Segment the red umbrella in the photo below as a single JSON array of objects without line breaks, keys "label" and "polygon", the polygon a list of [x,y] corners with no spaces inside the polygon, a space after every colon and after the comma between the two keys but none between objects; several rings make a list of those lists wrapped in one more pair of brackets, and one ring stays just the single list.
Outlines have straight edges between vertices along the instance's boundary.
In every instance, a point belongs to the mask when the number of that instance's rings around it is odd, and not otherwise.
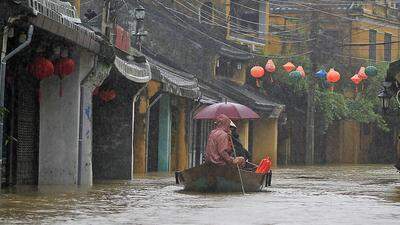
[{"label": "red umbrella", "polygon": [[251,109],[246,106],[240,104],[228,102],[226,103],[216,103],[208,106],[204,108],[199,112],[195,115],[194,119],[216,119],[217,115],[224,114],[233,120],[244,119],[257,119],[261,117]]}]

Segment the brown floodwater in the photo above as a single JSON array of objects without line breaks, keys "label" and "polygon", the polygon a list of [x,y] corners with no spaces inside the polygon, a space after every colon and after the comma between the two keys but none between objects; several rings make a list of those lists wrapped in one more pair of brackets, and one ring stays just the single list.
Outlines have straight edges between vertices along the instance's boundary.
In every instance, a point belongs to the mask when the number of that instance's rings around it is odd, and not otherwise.
[{"label": "brown floodwater", "polygon": [[80,189],[64,187],[22,187],[4,190],[0,196],[0,224],[7,224],[192,224],[327,224],[400,224],[400,176],[391,165],[362,165],[358,166],[327,166],[279,168],[274,170],[272,187],[262,192],[243,195],[239,193],[231,194],[199,194],[182,192],[182,187],[175,185],[173,176],[164,174],[151,174],[145,177],[127,181],[99,182],[89,189]]}]

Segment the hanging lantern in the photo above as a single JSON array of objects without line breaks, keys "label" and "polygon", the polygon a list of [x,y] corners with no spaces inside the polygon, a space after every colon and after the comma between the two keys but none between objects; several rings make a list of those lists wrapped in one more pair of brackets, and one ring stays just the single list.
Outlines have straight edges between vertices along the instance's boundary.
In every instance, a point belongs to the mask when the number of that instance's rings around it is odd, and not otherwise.
[{"label": "hanging lantern", "polygon": [[359,92],[358,91],[358,87],[359,83],[363,80],[358,76],[360,75],[357,74],[352,77],[351,78],[352,81],[355,85],[355,93]]},{"label": "hanging lantern", "polygon": [[293,78],[301,78],[302,76],[301,72],[296,70],[297,71],[293,71],[289,73],[289,76]]},{"label": "hanging lantern", "polygon": [[266,71],[270,73],[270,80],[272,84],[274,81],[272,76],[272,72],[273,74],[276,70],[276,67],[273,61],[271,59],[267,61],[265,68]]},{"label": "hanging lantern", "polygon": [[284,65],[283,66],[283,67],[286,72],[290,72],[294,70],[296,68],[294,64],[290,62],[289,62]]},{"label": "hanging lantern", "polygon": [[268,60],[266,64],[265,69],[267,72],[272,73],[276,71],[276,67],[273,61],[271,59],[269,60]]},{"label": "hanging lantern", "polygon": [[54,74],[54,67],[53,63],[49,60],[43,57],[36,57],[32,63],[28,65],[28,72],[40,80],[44,79]]},{"label": "hanging lantern", "polygon": [[59,96],[62,97],[63,95],[62,79],[67,76],[73,73],[75,69],[75,61],[69,58],[62,58],[56,62],[55,65],[55,74],[57,74],[59,76],[60,80],[60,87]]},{"label": "hanging lantern", "polygon": [[319,71],[315,73],[315,77],[320,78],[326,78],[327,74],[327,72],[326,71],[322,69],[323,70],[319,70]]},{"label": "hanging lantern", "polygon": [[69,58],[62,58],[56,62],[55,65],[55,74],[56,74],[62,78],[63,78],[73,73],[75,69],[75,61]]},{"label": "hanging lantern", "polygon": [[378,72],[378,69],[374,66],[368,66],[365,70],[365,74],[368,76],[376,76]]},{"label": "hanging lantern", "polygon": [[116,98],[117,95],[115,91],[113,90],[109,90],[107,91],[101,91],[99,92],[99,96],[104,102],[108,102],[111,101]]},{"label": "hanging lantern", "polygon": [[297,71],[301,73],[301,77],[304,78],[306,77],[306,75],[303,67],[302,66],[298,66],[296,70]]},{"label": "hanging lantern", "polygon": [[261,66],[254,66],[251,70],[251,76],[255,78],[262,78],[260,77],[264,76],[265,71],[264,70]]},{"label": "hanging lantern", "polygon": [[328,82],[333,83],[335,83],[339,81],[340,80],[340,76],[339,72],[335,71],[332,67],[332,70],[331,68],[327,74],[326,78]]},{"label": "hanging lantern", "polygon": [[256,86],[258,87],[262,86],[260,84],[259,78],[263,77],[265,73],[264,68],[263,68],[260,66],[254,66],[251,70],[250,72],[252,77],[256,78]]},{"label": "hanging lantern", "polygon": [[357,74],[358,74],[359,77],[363,80],[367,79],[368,77],[366,73],[365,72],[365,67],[360,67],[360,68]]}]

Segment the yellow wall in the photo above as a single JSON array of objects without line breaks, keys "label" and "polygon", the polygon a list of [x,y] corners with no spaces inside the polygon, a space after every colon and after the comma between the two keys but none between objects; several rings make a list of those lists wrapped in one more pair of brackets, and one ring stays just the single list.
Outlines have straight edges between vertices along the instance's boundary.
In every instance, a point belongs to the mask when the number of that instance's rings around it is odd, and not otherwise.
[{"label": "yellow wall", "polygon": [[241,121],[235,121],[234,123],[236,124],[238,133],[239,133],[239,137],[242,144],[245,149],[248,149],[249,143],[249,121],[245,120]]},{"label": "yellow wall", "polygon": [[188,146],[186,142],[186,116],[185,112],[186,106],[185,101],[184,99],[180,99],[180,105],[178,119],[178,137],[177,148],[176,165],[176,169],[181,171],[188,168]]},{"label": "yellow wall", "polygon": [[369,146],[372,142],[372,128],[369,134],[363,134],[361,124],[357,122],[353,121],[340,121],[333,125],[328,132],[327,146],[326,153],[326,159],[328,163],[363,163],[367,162],[367,153]]},{"label": "yellow wall", "polygon": [[[392,34],[392,42],[400,41],[400,24],[397,20],[386,17],[386,12],[387,8],[375,3],[372,1],[367,4],[364,4],[364,13],[362,16],[358,16],[361,21],[351,22],[351,38],[347,38],[344,42],[353,44],[362,43],[369,43],[369,29],[373,29],[377,30],[377,42],[384,42],[384,34],[388,33]],[[351,47],[345,47],[344,52],[354,57],[359,58],[369,59],[369,46],[353,46]],[[280,39],[277,35],[273,35],[270,39],[267,51],[268,54],[282,54],[282,44]],[[271,14],[270,19],[271,25],[285,25],[285,19],[281,17],[284,15],[290,17],[298,17],[300,16],[292,13],[284,13],[280,14]],[[400,58],[400,43],[392,43],[392,50],[391,61],[394,61]],[[384,61],[384,45],[376,45],[376,61]],[[296,27],[302,26],[302,24],[294,24],[291,22],[286,20],[287,25],[286,30],[290,30]],[[333,26],[341,32],[341,29],[348,29],[337,25]],[[328,29],[330,27],[324,27]],[[347,32],[348,30],[342,32]]]},{"label": "yellow wall", "polygon": [[277,119],[259,119],[254,123],[253,138],[253,163],[259,163],[266,155],[270,156],[272,160],[273,166],[277,166],[277,146],[278,132]]},{"label": "yellow wall", "polygon": [[159,82],[155,81],[149,81],[147,88],[147,92],[141,96],[140,95],[138,106],[138,113],[135,113],[135,119],[134,117],[135,122],[133,147],[134,149],[133,156],[134,154],[134,162],[133,169],[134,173],[141,174],[145,173],[147,169],[146,168],[147,161],[146,156],[146,143],[147,139],[146,134],[146,115],[149,104],[149,99],[153,96],[159,91],[161,86]]}]

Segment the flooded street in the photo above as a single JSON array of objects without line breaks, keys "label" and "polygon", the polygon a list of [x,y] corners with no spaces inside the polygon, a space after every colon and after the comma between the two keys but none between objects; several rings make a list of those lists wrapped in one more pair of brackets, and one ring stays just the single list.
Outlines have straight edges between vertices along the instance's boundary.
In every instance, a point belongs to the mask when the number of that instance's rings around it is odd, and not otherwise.
[{"label": "flooded street", "polygon": [[37,190],[4,190],[0,200],[0,224],[400,224],[400,176],[391,165],[361,165],[357,166],[295,167],[275,169],[273,179],[272,187],[260,193],[247,194],[243,196],[239,194],[205,194],[185,193],[181,191],[182,187],[176,186],[173,177],[161,174],[154,174],[145,178],[126,181],[99,183],[89,190],[64,190],[53,187],[49,188],[44,187]]}]

